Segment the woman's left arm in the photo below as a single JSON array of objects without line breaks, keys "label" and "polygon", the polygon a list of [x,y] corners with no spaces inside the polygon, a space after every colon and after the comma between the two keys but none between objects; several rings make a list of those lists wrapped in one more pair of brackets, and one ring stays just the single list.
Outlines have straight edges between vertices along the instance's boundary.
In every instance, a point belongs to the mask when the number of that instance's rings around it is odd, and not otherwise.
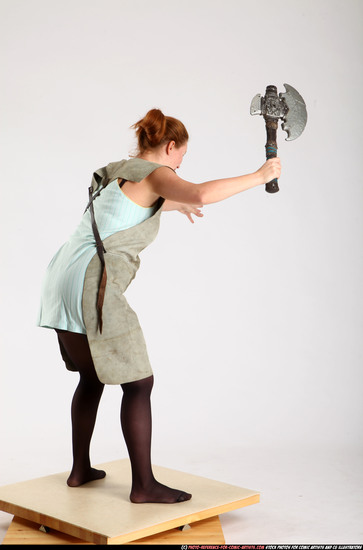
[{"label": "woman's left arm", "polygon": [[197,205],[181,203],[173,201],[166,199],[162,207],[162,211],[178,211],[186,215],[191,222],[191,223],[195,223],[191,215],[192,214],[199,217],[203,217],[203,213],[201,212],[202,204],[197,204]]}]

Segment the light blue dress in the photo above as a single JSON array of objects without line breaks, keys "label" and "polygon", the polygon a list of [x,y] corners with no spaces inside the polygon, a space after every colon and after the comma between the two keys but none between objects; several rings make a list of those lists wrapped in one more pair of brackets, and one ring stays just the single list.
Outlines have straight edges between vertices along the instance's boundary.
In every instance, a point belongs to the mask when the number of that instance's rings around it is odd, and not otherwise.
[{"label": "light blue dress", "polygon": [[[87,334],[82,313],[82,297],[85,274],[90,261],[96,253],[96,245],[92,228],[89,208],[84,215],[77,229],[55,255],[48,266],[42,288],[41,303],[36,326],[50,328],[55,328],[78,333]],[[145,208],[135,203],[125,195],[115,179],[106,186],[94,201],[95,218],[102,241],[117,232],[136,226],[155,214],[156,206]]]}]

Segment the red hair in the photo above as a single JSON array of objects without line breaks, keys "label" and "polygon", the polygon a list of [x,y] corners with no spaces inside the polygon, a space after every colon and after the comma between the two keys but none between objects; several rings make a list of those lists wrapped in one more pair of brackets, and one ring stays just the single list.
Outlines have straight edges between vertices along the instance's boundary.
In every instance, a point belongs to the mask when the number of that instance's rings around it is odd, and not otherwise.
[{"label": "red hair", "polygon": [[176,147],[179,147],[188,141],[189,137],[188,133],[183,123],[177,119],[164,115],[160,109],[151,109],[145,116],[145,117],[130,127],[136,130],[136,137],[137,137],[139,153],[156,148],[161,145],[174,140]]}]

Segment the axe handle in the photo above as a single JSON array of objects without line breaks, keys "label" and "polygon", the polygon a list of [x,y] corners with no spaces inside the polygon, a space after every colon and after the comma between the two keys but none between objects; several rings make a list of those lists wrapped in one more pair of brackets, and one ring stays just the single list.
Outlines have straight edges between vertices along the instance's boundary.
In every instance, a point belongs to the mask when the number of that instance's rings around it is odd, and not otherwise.
[{"label": "axe handle", "polygon": [[[265,116],[267,139],[265,148],[266,150],[266,159],[275,158],[277,155],[277,136],[278,120]],[[278,180],[276,178],[265,184],[265,188],[266,192],[274,193],[279,191]]]}]

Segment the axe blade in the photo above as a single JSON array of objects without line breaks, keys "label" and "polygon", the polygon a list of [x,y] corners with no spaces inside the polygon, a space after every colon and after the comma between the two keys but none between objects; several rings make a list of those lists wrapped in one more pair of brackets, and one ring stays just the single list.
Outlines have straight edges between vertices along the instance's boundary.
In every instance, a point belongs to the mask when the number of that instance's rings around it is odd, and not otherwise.
[{"label": "axe blade", "polygon": [[291,141],[299,137],[304,130],[307,122],[307,111],[305,102],[297,90],[290,85],[284,84],[286,92],[278,94],[285,102],[288,108],[288,112],[283,118],[282,128],[287,134],[286,141]]},{"label": "axe blade", "polygon": [[262,98],[261,94],[256,94],[252,100],[250,108],[250,114],[253,115],[259,114],[260,116],[262,113]]}]

